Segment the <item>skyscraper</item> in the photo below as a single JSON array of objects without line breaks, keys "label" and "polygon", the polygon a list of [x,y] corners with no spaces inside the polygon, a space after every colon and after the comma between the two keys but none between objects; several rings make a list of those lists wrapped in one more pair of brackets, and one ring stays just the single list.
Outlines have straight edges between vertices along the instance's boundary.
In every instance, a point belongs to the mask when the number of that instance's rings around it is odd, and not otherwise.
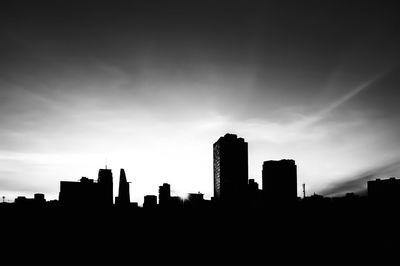
[{"label": "skyscraper", "polygon": [[167,206],[169,203],[171,199],[170,185],[168,183],[164,183],[163,185],[159,187],[159,205],[162,206]]},{"label": "skyscraper", "polygon": [[119,190],[118,197],[116,197],[115,202],[116,205],[129,205],[130,201],[130,195],[129,184],[127,181],[124,169],[121,169],[120,171],[120,175]]},{"label": "skyscraper", "polygon": [[113,178],[112,174],[111,169],[101,169],[99,170],[98,179],[99,192],[100,194],[101,204],[108,205],[113,205]]},{"label": "skyscraper", "polygon": [[297,199],[297,167],[294,160],[288,160],[284,159],[279,161],[266,161],[263,163],[262,176],[262,186],[264,197],[268,202],[273,203],[294,203]]},{"label": "skyscraper", "polygon": [[237,135],[231,134],[227,134],[224,136],[219,138],[218,141],[213,144],[214,170],[214,199],[226,202],[235,202],[240,200],[240,198],[245,196],[248,182],[248,143],[242,138],[238,138]]}]

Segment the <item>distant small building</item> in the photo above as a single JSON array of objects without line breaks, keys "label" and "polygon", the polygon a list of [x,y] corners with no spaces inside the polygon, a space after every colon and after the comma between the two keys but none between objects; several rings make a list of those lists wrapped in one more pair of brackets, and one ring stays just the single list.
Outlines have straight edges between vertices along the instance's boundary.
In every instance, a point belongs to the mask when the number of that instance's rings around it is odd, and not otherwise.
[{"label": "distant small building", "polygon": [[24,196],[18,196],[15,200],[15,204],[18,206],[28,207],[43,206],[46,204],[45,195],[41,193],[36,193],[35,195],[34,193],[34,198],[27,198]]},{"label": "distant small building", "polygon": [[198,208],[203,207],[205,201],[204,200],[204,194],[200,193],[190,193],[187,198],[184,202],[184,206],[186,207],[193,208]]},{"label": "distant small building", "polygon": [[315,193],[310,196],[305,197],[301,199],[301,205],[307,209],[308,210],[322,210],[327,209],[327,207],[331,205],[333,200],[332,199],[332,198],[325,197],[321,195]]},{"label": "distant small building", "polygon": [[148,209],[152,209],[157,207],[157,196],[155,195],[147,195],[143,197],[145,198],[144,199],[143,208]]},{"label": "distant small building", "polygon": [[204,199],[204,194],[203,194],[199,192],[200,193],[190,193],[188,194],[188,198],[187,200],[191,202],[202,202]]},{"label": "distant small building", "polygon": [[179,208],[183,207],[183,199],[180,197],[178,196],[174,196],[170,198],[169,204],[168,204],[170,208]]},{"label": "distant small building", "polygon": [[35,194],[34,195],[34,199],[37,203],[41,204],[45,204],[46,202],[45,195],[41,193],[37,193]]},{"label": "distant small building", "polygon": [[246,198],[248,206],[255,208],[256,207],[260,207],[262,203],[262,192],[259,188],[259,186],[257,182],[256,183],[254,179],[249,179],[247,193]]},{"label": "distant small building", "polygon": [[256,183],[254,179],[249,179],[248,186],[249,191],[253,191],[251,192],[257,191],[259,190],[259,186],[257,182]]},{"label": "distant small building", "polygon": [[392,178],[382,180],[378,179],[370,181],[367,182],[368,198],[372,200],[379,201],[388,201],[399,202],[400,200],[400,179],[396,179],[395,177],[390,177]]},{"label": "distant small building", "polygon": [[15,204],[24,204],[29,201],[28,200],[25,196],[19,196],[15,199],[14,203],[15,201]]}]

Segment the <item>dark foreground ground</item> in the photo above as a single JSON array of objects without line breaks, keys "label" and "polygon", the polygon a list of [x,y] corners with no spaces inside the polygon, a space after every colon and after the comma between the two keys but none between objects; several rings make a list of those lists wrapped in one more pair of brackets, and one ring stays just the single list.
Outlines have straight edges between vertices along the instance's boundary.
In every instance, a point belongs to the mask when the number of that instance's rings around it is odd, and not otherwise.
[{"label": "dark foreground ground", "polygon": [[256,209],[247,210],[228,209],[154,210],[132,209],[126,208],[99,209],[85,208],[80,210],[72,208],[4,208],[0,209],[2,250],[1,258],[11,255],[14,262],[27,261],[31,264],[50,262],[54,264],[65,263],[116,264],[123,261],[129,265],[166,264],[232,264],[237,265],[278,264],[317,263],[323,265],[328,262],[343,263],[351,258],[360,262],[380,256],[382,266],[384,259],[399,252],[400,231],[399,206],[370,206],[348,208],[329,207],[325,208],[312,208],[301,206],[276,210]]}]

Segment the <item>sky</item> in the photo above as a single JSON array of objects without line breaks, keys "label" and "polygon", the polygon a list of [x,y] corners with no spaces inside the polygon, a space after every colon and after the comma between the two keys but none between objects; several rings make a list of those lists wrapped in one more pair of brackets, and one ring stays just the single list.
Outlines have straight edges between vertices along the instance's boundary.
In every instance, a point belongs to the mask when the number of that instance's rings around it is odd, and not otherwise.
[{"label": "sky", "polygon": [[227,132],[237,134],[249,143],[249,176],[261,184],[262,161],[294,158],[298,168],[298,195],[302,195],[301,184],[306,183],[306,194],[319,193],[329,196],[365,189],[366,180],[400,175],[400,106],[398,102],[400,94],[400,20],[394,1],[161,1],[34,1],[17,1],[2,3],[0,15],[0,195],[11,201],[18,195],[32,196],[36,192],[45,193],[47,199],[57,199],[61,180],[78,181],[82,176],[97,179],[98,169],[107,167],[113,171],[116,192],[120,168],[124,168],[131,185],[131,200],[142,204],[144,194],[158,194],[158,186],[166,182],[171,184],[172,195],[183,196],[201,191],[209,199],[213,192],[213,163],[212,144]]}]

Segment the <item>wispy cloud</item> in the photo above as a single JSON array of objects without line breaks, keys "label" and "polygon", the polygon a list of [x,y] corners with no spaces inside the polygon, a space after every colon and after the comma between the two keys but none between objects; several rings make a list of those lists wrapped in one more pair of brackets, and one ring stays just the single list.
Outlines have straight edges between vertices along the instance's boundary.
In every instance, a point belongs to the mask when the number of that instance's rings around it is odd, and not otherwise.
[{"label": "wispy cloud", "polygon": [[340,107],[344,104],[352,99],[363,91],[369,88],[373,84],[385,76],[387,72],[383,72],[376,75],[343,95],[338,99],[329,104],[327,107],[310,116],[307,117],[298,123],[305,127],[306,127],[318,122],[324,119],[332,112]]},{"label": "wispy cloud", "polygon": [[376,178],[385,178],[389,177],[393,175],[400,174],[400,160],[398,160],[372,168],[366,171],[360,173],[354,176],[348,176],[341,178],[341,181],[335,182],[331,184],[325,189],[321,191],[321,194],[327,196],[332,196],[341,195],[348,192],[364,192],[367,187],[367,181],[372,180]]}]

